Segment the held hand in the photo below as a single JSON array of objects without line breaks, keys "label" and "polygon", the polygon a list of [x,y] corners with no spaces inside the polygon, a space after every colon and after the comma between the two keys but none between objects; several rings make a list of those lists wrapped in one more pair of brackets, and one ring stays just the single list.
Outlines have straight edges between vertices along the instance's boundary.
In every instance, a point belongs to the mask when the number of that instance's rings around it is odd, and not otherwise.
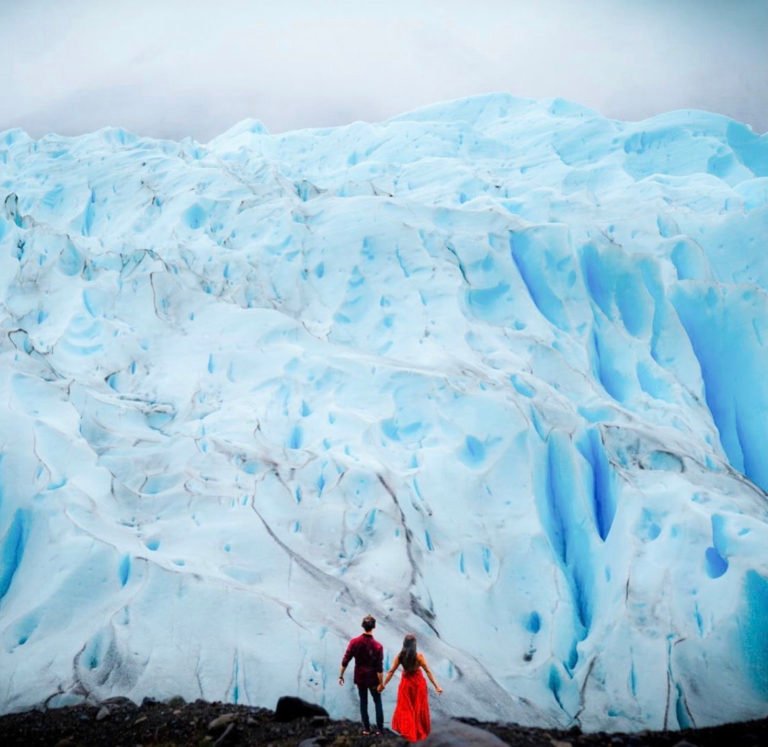
[{"label": "held hand", "polygon": [[339,684],[342,685],[344,684],[344,677],[345,676],[341,675],[339,677]]},{"label": "held hand", "polygon": [[380,684],[377,686],[377,691],[380,693],[384,691],[386,685]]}]

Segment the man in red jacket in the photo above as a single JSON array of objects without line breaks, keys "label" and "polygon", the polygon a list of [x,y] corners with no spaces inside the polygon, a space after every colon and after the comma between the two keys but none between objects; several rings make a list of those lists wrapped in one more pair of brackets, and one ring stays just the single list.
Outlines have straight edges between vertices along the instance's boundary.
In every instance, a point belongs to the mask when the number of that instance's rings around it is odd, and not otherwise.
[{"label": "man in red jacket", "polygon": [[362,620],[363,634],[351,640],[348,645],[341,663],[339,678],[339,684],[344,685],[344,672],[351,659],[355,658],[354,682],[359,691],[361,717],[363,724],[363,734],[370,734],[370,725],[368,711],[368,692],[372,696],[376,712],[377,734],[381,734],[383,730],[383,713],[381,695],[377,688],[383,681],[383,646],[374,639],[372,632],[376,624],[375,617],[368,615]]}]

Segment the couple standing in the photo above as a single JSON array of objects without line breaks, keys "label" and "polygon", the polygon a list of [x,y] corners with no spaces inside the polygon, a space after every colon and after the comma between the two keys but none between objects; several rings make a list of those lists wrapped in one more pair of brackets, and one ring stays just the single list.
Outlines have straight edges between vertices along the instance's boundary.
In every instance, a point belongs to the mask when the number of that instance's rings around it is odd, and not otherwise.
[{"label": "couple standing", "polygon": [[383,732],[383,714],[381,694],[400,665],[403,669],[391,724],[393,730],[411,742],[426,738],[430,731],[430,718],[426,680],[419,670],[423,668],[438,694],[442,693],[423,655],[417,651],[416,638],[411,633],[405,636],[402,649],[395,658],[391,668],[383,678],[383,647],[372,635],[377,621],[369,614],[362,620],[363,634],[350,641],[341,663],[339,683],[344,685],[344,672],[351,659],[355,659],[354,682],[359,691],[361,717],[363,724],[363,734],[370,734],[370,723],[368,713],[368,693],[372,696],[376,713],[377,735]]}]

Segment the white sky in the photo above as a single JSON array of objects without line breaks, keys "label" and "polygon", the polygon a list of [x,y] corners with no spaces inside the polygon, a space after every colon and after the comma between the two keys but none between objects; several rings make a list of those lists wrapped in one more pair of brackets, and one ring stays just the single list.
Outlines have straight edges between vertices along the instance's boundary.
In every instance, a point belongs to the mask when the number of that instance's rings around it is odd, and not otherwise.
[{"label": "white sky", "polygon": [[618,119],[638,119],[671,109],[698,108],[722,113],[751,125],[758,133],[768,131],[768,0],[0,0],[0,131],[20,126],[36,137],[50,131],[76,135],[112,124],[146,135],[179,138],[189,135],[203,143],[245,117],[260,119],[271,132],[348,123],[355,120],[377,121],[436,101],[495,91],[533,98],[561,96]]}]

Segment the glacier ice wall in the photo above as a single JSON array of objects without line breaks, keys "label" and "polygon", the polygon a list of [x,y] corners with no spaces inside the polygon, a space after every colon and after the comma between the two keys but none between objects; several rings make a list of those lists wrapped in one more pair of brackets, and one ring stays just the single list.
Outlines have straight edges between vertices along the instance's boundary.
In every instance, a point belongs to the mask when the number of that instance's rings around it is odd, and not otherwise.
[{"label": "glacier ice wall", "polygon": [[389,661],[406,631],[414,631],[446,690],[436,709],[484,718],[609,730],[696,726],[766,715],[768,698],[768,294],[768,139],[725,117],[683,110],[637,123],[614,122],[563,100],[532,101],[497,95],[441,104],[380,123],[269,135],[257,121],[244,122],[208,144],[148,140],[114,128],[77,138],[0,133],[0,710],[115,695],[202,698],[268,705],[288,692],[322,703],[336,716],[355,716],[355,695],[334,681],[340,655],[364,613],[376,614]]}]

